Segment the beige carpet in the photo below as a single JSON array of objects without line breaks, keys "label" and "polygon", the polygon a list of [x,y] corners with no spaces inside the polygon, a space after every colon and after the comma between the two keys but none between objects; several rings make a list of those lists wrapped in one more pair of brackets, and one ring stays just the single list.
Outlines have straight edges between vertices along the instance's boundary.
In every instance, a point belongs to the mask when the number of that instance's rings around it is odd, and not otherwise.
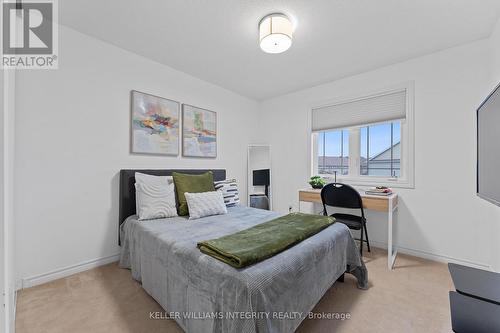
[{"label": "beige carpet", "polygon": [[[317,332],[407,332],[451,332],[449,312],[448,292],[453,286],[446,265],[400,254],[397,259],[395,270],[389,271],[386,267],[386,252],[374,249],[365,259],[369,274],[370,289],[365,291],[356,288],[354,277],[346,275],[345,283],[336,283],[325,295],[312,312],[319,313],[350,313],[350,320],[305,319],[297,331],[302,333]],[[16,333],[41,332],[101,332],[105,333],[120,332],[182,332],[178,325],[171,319],[150,319],[150,311],[163,311],[159,305],[132,279],[129,271],[118,268],[117,264],[111,264],[42,285],[20,291],[18,295],[16,326]]]}]

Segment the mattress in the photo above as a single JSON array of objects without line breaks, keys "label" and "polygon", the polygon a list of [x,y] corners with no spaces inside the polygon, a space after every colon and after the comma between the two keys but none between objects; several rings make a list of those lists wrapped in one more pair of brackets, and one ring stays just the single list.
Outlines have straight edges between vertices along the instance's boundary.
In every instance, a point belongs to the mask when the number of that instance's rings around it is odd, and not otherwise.
[{"label": "mattress", "polygon": [[196,246],[198,242],[227,235],[273,219],[280,215],[274,212],[240,206],[228,208],[228,214],[189,220],[183,217],[142,221],[138,221],[137,216],[130,216],[122,225],[120,230],[122,242],[120,264],[124,268],[130,268],[134,279],[141,282],[143,287],[186,332],[276,332],[285,333],[294,331],[326,292],[346,270],[356,276],[359,288],[367,288],[367,273],[349,229],[344,224],[336,223],[287,250],[256,264],[241,269],[237,269],[200,252]]}]

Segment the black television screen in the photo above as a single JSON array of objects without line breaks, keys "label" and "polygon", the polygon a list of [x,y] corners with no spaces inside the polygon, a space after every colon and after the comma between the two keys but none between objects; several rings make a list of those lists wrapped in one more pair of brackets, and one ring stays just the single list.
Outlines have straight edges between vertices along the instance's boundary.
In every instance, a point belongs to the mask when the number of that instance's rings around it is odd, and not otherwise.
[{"label": "black television screen", "polygon": [[500,84],[480,106],[477,111],[477,192],[480,197],[497,205],[500,205],[500,108]]},{"label": "black television screen", "polygon": [[262,169],[260,170],[254,170],[253,173],[253,185],[256,186],[266,186],[270,185],[270,174],[269,169]]}]

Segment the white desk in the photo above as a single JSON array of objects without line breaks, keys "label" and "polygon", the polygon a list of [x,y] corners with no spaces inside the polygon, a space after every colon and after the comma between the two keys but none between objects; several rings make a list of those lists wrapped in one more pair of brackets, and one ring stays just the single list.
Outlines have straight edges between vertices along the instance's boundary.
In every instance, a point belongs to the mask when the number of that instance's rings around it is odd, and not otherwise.
[{"label": "white desk", "polygon": [[[388,213],[388,268],[393,269],[394,264],[397,254],[397,248],[394,239],[394,220],[396,216],[398,207],[398,195],[394,193],[388,196],[383,196],[369,195],[362,193],[360,193],[363,202],[363,206],[365,209],[378,211]],[[309,188],[310,189],[305,189],[299,190],[299,212],[300,210],[300,201],[306,202],[322,203],[321,196],[320,197],[321,190]]]}]

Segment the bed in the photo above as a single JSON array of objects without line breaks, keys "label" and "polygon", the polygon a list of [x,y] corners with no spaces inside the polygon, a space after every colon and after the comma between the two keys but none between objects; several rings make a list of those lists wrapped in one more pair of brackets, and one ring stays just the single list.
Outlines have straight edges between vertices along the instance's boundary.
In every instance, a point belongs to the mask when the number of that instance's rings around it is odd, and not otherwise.
[{"label": "bed", "polygon": [[[135,211],[134,173],[140,172],[158,175],[170,175],[173,171],[195,173],[201,173],[208,170],[121,170],[120,175],[120,236],[121,246],[120,267],[131,269],[133,279],[141,282],[143,287],[186,332],[293,332],[330,287],[346,271],[356,276],[360,288],[367,288],[367,273],[350,232],[343,224],[337,223],[273,257],[242,269],[237,269],[200,252],[196,245],[200,241],[216,238],[243,230],[278,217],[278,213],[241,206],[228,208],[228,214],[206,217],[191,222],[182,217],[144,221],[138,221]],[[212,170],[215,180],[225,179],[225,170]]]}]

